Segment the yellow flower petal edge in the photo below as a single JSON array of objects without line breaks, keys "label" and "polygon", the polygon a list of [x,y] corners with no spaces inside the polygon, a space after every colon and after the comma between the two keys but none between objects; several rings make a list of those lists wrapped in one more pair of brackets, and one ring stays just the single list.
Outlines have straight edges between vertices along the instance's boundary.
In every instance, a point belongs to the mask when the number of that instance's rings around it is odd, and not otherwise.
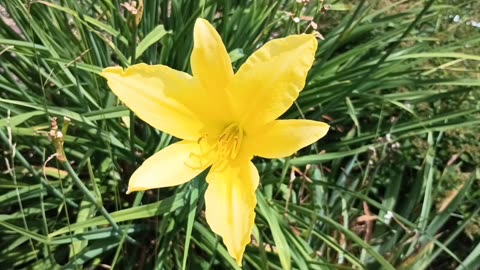
[{"label": "yellow flower petal edge", "polygon": [[190,180],[199,174],[211,165],[210,163],[201,164],[197,162],[195,155],[201,152],[201,150],[197,142],[182,141],[173,144],[161,150],[146,160],[134,173],[130,179],[127,193],[155,188],[168,187],[182,184]]},{"label": "yellow flower petal edge", "polygon": [[234,104],[239,115],[240,121],[247,129],[254,129],[262,126],[274,120],[284,113],[293,103],[304,86],[307,74],[313,63],[317,46],[317,41],[313,35],[302,34],[304,35],[295,35],[280,39],[270,41],[251,56],[235,75],[232,87],[232,99],[236,101]]},{"label": "yellow flower petal edge", "polygon": [[242,260],[245,247],[251,240],[251,232],[254,225],[256,200],[255,191],[259,182],[259,175],[255,166],[249,160],[231,164],[221,170],[213,166],[207,177],[208,187],[205,196],[206,211],[205,212],[207,221],[213,231],[219,235],[221,235],[229,253],[235,258],[237,263],[241,265]]},{"label": "yellow flower petal edge", "polygon": [[[206,88],[223,89],[228,85],[233,77],[233,71],[228,53],[219,35],[210,23],[203,19],[198,19],[195,24],[194,29],[194,46],[191,57],[191,66],[194,77],[198,78]],[[211,79],[215,77],[215,81]]]},{"label": "yellow flower petal edge", "polygon": [[193,109],[200,106],[195,105],[198,100],[203,98],[196,89],[198,86],[189,74],[174,70],[166,66],[160,65],[154,65],[138,64],[125,69],[118,67],[110,67],[103,70],[100,75],[107,79],[107,83],[117,97],[140,118],[154,127],[179,138],[194,140],[198,137],[200,131],[204,125],[198,118],[198,112]]},{"label": "yellow flower petal edge", "polygon": [[329,129],[329,125],[325,123],[311,120],[276,120],[261,128],[259,132],[249,137],[249,138],[245,143],[250,152],[257,156],[268,158],[279,158],[286,157],[291,155],[300,149],[305,147],[315,142],[324,136],[325,136]]},{"label": "yellow flower petal edge", "polygon": [[222,111],[220,115],[226,115],[231,116],[231,109],[229,93],[225,90],[233,78],[233,70],[230,58],[220,36],[212,25],[207,21],[203,19],[197,19],[194,28],[194,46],[191,57],[191,65],[193,76],[200,81],[205,90],[207,95],[212,99],[211,103],[219,106]]},{"label": "yellow flower petal edge", "polygon": [[309,120],[275,120],[289,108],[304,87],[307,74],[314,60],[317,42],[313,35],[294,35],[269,42],[252,55],[235,75],[232,70],[227,52],[217,31],[205,19],[197,19],[194,29],[194,47],[191,58],[193,76],[161,65],[151,66],[143,64],[134,65],[124,70],[118,67],[105,68],[101,75],[106,78],[109,86],[118,97],[123,102],[142,119],[156,128],[184,140],[167,147],[146,160],[132,175],[129,182],[129,192],[178,185],[184,183],[210,167],[207,177],[208,188],[205,194],[207,221],[213,231],[221,236],[228,251],[240,266],[254,225],[256,200],[255,191],[259,183],[259,174],[251,160],[254,155],[269,158],[285,157],[318,140],[328,132],[329,126],[325,123]]}]

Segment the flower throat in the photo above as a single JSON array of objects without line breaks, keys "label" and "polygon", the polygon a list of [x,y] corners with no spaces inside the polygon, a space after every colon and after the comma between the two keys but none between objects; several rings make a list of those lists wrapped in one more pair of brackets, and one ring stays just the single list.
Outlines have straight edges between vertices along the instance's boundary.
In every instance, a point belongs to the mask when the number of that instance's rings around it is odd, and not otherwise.
[{"label": "flower throat", "polygon": [[[213,138],[209,138],[209,134],[205,134],[196,141],[200,144],[201,154],[191,153],[191,158],[194,158],[198,163],[201,166],[206,163],[211,162],[218,169],[222,168],[227,164],[229,160],[235,159],[238,155],[244,134],[243,131],[237,123],[232,123],[227,125],[217,138],[214,141]],[[197,166],[189,166],[192,167],[199,167]]]}]

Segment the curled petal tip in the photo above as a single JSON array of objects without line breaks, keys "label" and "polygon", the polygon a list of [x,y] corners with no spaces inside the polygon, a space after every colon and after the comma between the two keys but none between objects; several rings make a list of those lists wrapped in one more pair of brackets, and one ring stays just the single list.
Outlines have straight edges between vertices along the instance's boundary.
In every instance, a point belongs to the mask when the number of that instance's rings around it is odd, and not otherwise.
[{"label": "curled petal tip", "polygon": [[197,18],[196,21],[196,23],[200,22],[205,23],[209,23],[206,19],[202,18]]},{"label": "curled petal tip", "polygon": [[122,74],[124,70],[123,69],[121,66],[111,66],[113,67],[108,67],[103,69],[99,74],[101,76],[107,79],[108,79],[108,75],[115,74]]},{"label": "curled petal tip", "polygon": [[144,191],[150,188],[140,187],[133,187],[129,185],[126,192],[127,195],[133,193],[133,192]]},{"label": "curled petal tip", "polygon": [[149,189],[151,189],[154,187],[135,187],[129,186],[127,189],[126,193],[127,195],[132,193],[135,192],[140,192],[145,191]]},{"label": "curled petal tip", "polygon": [[237,259],[236,257],[236,261],[237,265],[241,267],[242,265],[242,257],[238,257]]}]

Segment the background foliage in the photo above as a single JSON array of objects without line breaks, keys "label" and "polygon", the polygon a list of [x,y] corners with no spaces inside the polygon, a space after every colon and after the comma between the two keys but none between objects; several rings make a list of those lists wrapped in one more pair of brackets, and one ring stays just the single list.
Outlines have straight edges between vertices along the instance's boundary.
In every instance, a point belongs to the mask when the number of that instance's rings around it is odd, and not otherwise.
[{"label": "background foliage", "polygon": [[[230,53],[234,66],[238,67],[257,48],[270,39],[296,33],[317,31],[323,36],[306,86],[296,104],[285,114],[287,118],[308,118],[327,122],[333,127],[327,137],[285,160],[253,160],[261,174],[261,185],[257,192],[257,217],[251,244],[247,246],[243,269],[473,269],[480,265],[480,195],[479,144],[480,28],[474,26],[480,19],[478,1],[332,1],[233,1],[144,0],[143,10],[126,10],[120,1],[98,0],[61,0],[43,1],[5,0],[0,5],[0,145],[4,157],[0,167],[0,263],[4,269],[215,269],[238,268],[217,237],[210,230],[203,216],[204,175],[179,187],[125,195],[128,178],[143,160],[175,140],[143,123],[118,102],[98,73],[103,67],[136,63],[164,64],[188,72],[194,20],[198,17],[205,17],[216,26]],[[57,117],[62,139],[50,132],[52,117]]]}]

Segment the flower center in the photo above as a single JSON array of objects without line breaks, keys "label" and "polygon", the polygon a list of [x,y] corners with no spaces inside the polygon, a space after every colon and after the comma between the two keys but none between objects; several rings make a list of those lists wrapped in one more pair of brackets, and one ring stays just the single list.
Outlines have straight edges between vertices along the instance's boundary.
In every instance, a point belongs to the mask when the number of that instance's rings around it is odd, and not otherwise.
[{"label": "flower center", "polygon": [[238,124],[234,123],[228,125],[221,134],[218,138],[216,144],[217,150],[217,154],[219,159],[232,159],[236,158],[240,148],[241,142],[243,138],[243,133]]},{"label": "flower center", "polygon": [[243,131],[237,123],[231,123],[215,138],[210,137],[208,133],[206,133],[201,137],[198,140],[201,149],[201,153],[192,153],[191,157],[195,159],[197,164],[204,164],[208,163],[215,164],[217,168],[222,168],[226,165],[228,161],[236,158],[239,152],[242,141],[244,135]]}]

